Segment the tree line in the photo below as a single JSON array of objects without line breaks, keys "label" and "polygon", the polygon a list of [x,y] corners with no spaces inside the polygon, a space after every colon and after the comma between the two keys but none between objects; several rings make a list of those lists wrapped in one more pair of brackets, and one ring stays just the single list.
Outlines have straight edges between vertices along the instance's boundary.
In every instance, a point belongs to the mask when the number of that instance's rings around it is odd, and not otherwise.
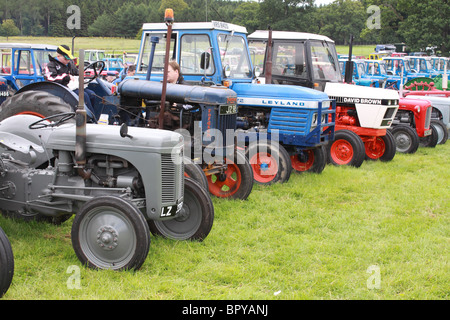
[{"label": "tree line", "polygon": [[[138,38],[143,22],[162,22],[165,8],[173,8],[175,13],[175,22],[195,22],[217,20],[245,26],[250,33],[257,29],[266,29],[269,25],[274,30],[298,31],[322,34],[332,38],[338,44],[347,44],[352,34],[354,43],[394,43],[405,42],[412,51],[422,50],[430,46],[436,46],[441,53],[448,56],[449,44],[449,28],[450,6],[447,0],[336,0],[329,5],[315,6],[315,0],[259,0],[255,1],[207,0],[37,0],[0,0],[0,17],[2,21],[0,35],[7,36],[15,35],[34,36],[90,36]],[[68,19],[76,19],[78,13],[68,10],[69,6],[78,6],[80,25],[76,28],[69,28]]]}]

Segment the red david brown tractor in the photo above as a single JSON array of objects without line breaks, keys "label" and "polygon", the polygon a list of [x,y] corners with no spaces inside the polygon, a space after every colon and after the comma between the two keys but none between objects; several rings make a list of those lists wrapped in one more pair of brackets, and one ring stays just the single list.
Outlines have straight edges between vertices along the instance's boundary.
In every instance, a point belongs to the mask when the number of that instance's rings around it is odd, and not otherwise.
[{"label": "red david brown tractor", "polygon": [[[214,218],[214,209],[211,199],[205,189],[197,182],[184,176],[183,154],[184,144],[182,134],[165,130],[129,127],[125,124],[114,126],[86,123],[87,117],[83,99],[83,77],[81,69],[80,84],[80,99],[76,113],[63,100],[44,92],[34,92],[34,97],[47,96],[48,100],[32,101],[30,106],[46,106],[54,113],[44,118],[33,114],[18,114],[17,110],[2,110],[0,126],[0,210],[3,215],[24,220],[42,220],[60,224],[75,214],[71,234],[73,248],[81,263],[95,269],[139,269],[146,259],[150,245],[150,232],[156,235],[178,240],[204,240],[211,230]],[[155,92],[161,88],[155,83]]]},{"label": "red david brown tractor", "polygon": [[[359,168],[365,159],[388,161],[392,160],[396,152],[394,139],[388,129],[391,125],[397,111],[399,97],[398,93],[392,90],[359,86],[343,83],[334,41],[324,36],[309,33],[259,30],[248,36],[250,45],[258,48],[267,47],[263,65],[264,69],[262,75],[267,76],[267,72],[271,73],[270,83],[309,87],[326,93],[332,99],[336,99],[336,121],[334,141],[329,142],[327,150],[329,162],[338,165],[350,165]],[[271,45],[267,46],[269,36],[271,37]],[[269,70],[268,62],[273,66]],[[267,80],[261,77],[260,82]]]}]

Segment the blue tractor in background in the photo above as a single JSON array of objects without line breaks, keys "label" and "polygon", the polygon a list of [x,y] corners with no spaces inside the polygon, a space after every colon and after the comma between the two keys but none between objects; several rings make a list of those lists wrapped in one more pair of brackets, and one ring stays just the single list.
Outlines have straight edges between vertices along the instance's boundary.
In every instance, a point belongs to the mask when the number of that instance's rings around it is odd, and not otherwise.
[{"label": "blue tractor in background", "polygon": [[45,65],[49,62],[49,55],[55,55],[57,47],[53,45],[39,44],[11,43],[0,43],[0,104],[24,86],[33,83],[44,81]]},{"label": "blue tractor in background", "polygon": [[[252,66],[251,57],[247,41],[247,32],[245,27],[217,21],[193,23],[173,23],[173,32],[170,37],[170,57],[179,63],[185,84],[209,87],[228,88],[237,93],[237,131],[236,138],[240,146],[244,149],[252,167],[255,181],[261,184],[268,184],[287,181],[293,169],[299,172],[307,171],[320,173],[324,169],[327,159],[325,145],[334,138],[335,102],[324,93],[307,88],[253,83],[258,74],[258,68]],[[152,70],[148,68],[151,51],[163,52],[168,40],[165,23],[148,23],[143,25],[143,32],[135,76],[144,78],[150,73],[150,80],[159,82],[164,79],[162,59],[154,59]]]}]

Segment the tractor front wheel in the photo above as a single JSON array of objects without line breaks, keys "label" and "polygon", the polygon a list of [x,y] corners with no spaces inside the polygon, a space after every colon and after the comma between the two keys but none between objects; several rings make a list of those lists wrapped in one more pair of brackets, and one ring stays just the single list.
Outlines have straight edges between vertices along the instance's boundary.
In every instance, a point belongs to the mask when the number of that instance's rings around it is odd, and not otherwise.
[{"label": "tractor front wheel", "polygon": [[431,134],[425,137],[420,137],[419,140],[419,146],[424,147],[434,148],[437,145],[439,137],[439,134],[437,126],[435,123],[431,122],[430,125],[430,129],[432,130]]},{"label": "tractor front wheel", "polygon": [[335,140],[329,144],[327,151],[328,155],[329,162],[335,165],[347,165],[355,167],[360,167],[364,161],[365,155],[365,149],[364,144],[359,136],[355,133],[349,130],[342,129],[335,132]]},{"label": "tractor front wheel", "polygon": [[396,146],[394,138],[392,134],[389,130],[386,130],[386,136],[377,136],[374,141],[365,142],[366,159],[373,160],[380,160],[384,162],[390,161],[394,158],[396,151]]},{"label": "tractor front wheel", "polygon": [[270,142],[263,140],[261,140],[256,143],[251,144],[246,150],[246,156],[251,166],[253,173],[254,181],[259,184],[268,185],[278,182],[283,183],[288,181],[292,170],[289,155],[284,147],[276,142],[272,141]]},{"label": "tractor front wheel", "polygon": [[202,169],[200,165],[196,164],[190,159],[186,157],[183,157],[184,167],[185,172],[184,173],[185,177],[191,178],[196,181],[207,191],[208,191],[208,181],[205,174]]},{"label": "tractor front wheel", "polygon": [[292,166],[295,171],[299,173],[307,172],[320,173],[324,170],[327,162],[327,152],[325,146],[319,146],[319,147],[312,149],[303,150],[302,153],[291,155],[291,160]]},{"label": "tractor front wheel", "polygon": [[207,176],[208,184],[210,193],[215,196],[221,198],[239,199],[243,200],[247,199],[253,187],[253,173],[250,165],[244,154],[236,150],[234,160],[226,159],[227,167],[225,171],[221,174],[213,174]]},{"label": "tractor front wheel", "polygon": [[438,139],[437,144],[445,144],[448,139],[449,135],[448,129],[447,128],[443,121],[434,119],[436,120],[431,120],[431,123],[434,125],[438,135]]},{"label": "tractor front wheel", "polygon": [[13,276],[14,272],[14,258],[12,249],[9,240],[7,236],[0,226],[0,298],[6,293],[9,288],[12,281]]},{"label": "tractor front wheel", "polygon": [[179,213],[174,218],[167,220],[149,220],[148,223],[151,232],[156,235],[177,240],[196,240],[200,241],[204,240],[209,233],[212,227],[214,218],[214,209],[212,201],[207,192],[195,181],[190,178],[185,178],[183,205]]},{"label": "tractor front wheel", "polygon": [[76,254],[82,264],[94,269],[107,269],[118,270],[139,269],[142,265],[147,257],[150,245],[150,232],[147,222],[139,209],[132,203],[124,199],[113,196],[100,196],[85,203],[74,219],[71,234],[73,247]]},{"label": "tractor front wheel", "polygon": [[416,152],[419,146],[419,138],[417,133],[414,129],[409,126],[405,125],[397,125],[390,129],[395,141],[396,145],[396,151],[402,153],[411,153],[411,154]]}]

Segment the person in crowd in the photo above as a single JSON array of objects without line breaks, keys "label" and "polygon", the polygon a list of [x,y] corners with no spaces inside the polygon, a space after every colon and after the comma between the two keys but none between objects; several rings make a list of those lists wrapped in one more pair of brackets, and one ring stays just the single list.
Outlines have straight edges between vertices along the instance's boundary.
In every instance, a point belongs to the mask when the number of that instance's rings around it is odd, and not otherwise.
[{"label": "person in crowd", "polygon": [[[126,76],[134,76],[135,75],[136,67],[135,65],[129,65],[127,69],[127,73]],[[125,76],[123,77],[120,76],[111,83],[114,85],[119,84],[125,77]]]},{"label": "person in crowd", "polygon": [[[62,85],[67,86],[74,76],[78,76],[79,74],[78,70],[73,61],[74,58],[70,52],[70,48],[66,45],[59,45],[56,52],[56,57],[49,55],[49,62],[45,68],[45,80],[53,82],[58,83]],[[95,99],[93,91],[86,88],[84,90],[84,100],[87,107],[91,113],[91,116],[94,116],[94,111],[93,106]],[[78,89],[73,91],[78,95]]]},{"label": "person in crowd", "polygon": [[172,61],[169,61],[167,77],[167,82],[170,83],[179,84],[183,84],[184,82],[184,77],[182,76],[179,64],[174,60],[170,60]]}]

